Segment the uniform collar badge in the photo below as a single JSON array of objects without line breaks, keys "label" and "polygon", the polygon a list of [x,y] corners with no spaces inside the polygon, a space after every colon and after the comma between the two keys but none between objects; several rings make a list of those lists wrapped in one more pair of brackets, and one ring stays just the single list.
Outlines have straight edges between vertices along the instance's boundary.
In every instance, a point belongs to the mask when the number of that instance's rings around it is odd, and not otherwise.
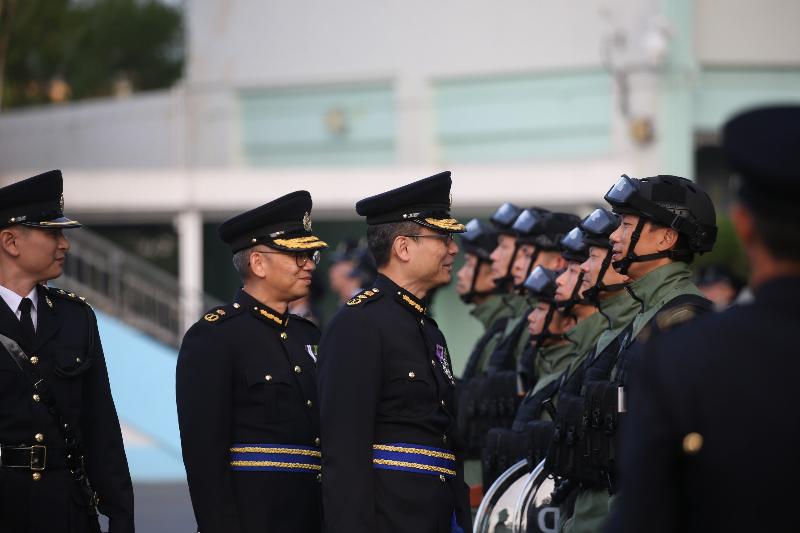
[{"label": "uniform collar badge", "polygon": [[436,356],[440,363],[445,374],[450,382],[454,384],[454,379],[447,356],[446,358],[446,350],[444,346],[436,344]]}]

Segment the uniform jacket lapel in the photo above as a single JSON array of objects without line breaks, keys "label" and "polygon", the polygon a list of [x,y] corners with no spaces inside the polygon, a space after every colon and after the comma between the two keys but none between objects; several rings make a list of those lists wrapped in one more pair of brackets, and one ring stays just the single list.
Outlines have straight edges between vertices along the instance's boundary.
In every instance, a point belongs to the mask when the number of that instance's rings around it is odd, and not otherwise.
[{"label": "uniform jacket lapel", "polygon": [[37,325],[35,338],[32,349],[34,351],[38,350],[51,338],[55,335],[60,328],[61,321],[52,301],[47,294],[47,289],[40,286],[38,290],[37,319]]}]

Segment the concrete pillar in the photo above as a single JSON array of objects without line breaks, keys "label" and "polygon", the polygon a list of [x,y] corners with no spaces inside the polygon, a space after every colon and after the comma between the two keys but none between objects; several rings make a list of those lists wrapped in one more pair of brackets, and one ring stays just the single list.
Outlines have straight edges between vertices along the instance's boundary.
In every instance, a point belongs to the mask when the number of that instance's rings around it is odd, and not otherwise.
[{"label": "concrete pillar", "polygon": [[432,95],[430,87],[427,80],[419,76],[406,75],[399,78],[395,87],[396,111],[396,160],[398,164],[410,166],[432,166],[436,161]]},{"label": "concrete pillar", "polygon": [[658,133],[661,139],[661,165],[660,172],[694,179],[694,117],[693,102],[695,81],[698,70],[694,53],[694,15],[692,0],[663,0],[662,7],[664,16],[668,20],[673,33],[667,64],[667,69],[663,77]]},{"label": "concrete pillar", "polygon": [[179,274],[181,327],[184,332],[199,318],[203,310],[203,221],[202,214],[196,210],[185,210],[176,216],[174,222],[178,234],[179,252]]}]

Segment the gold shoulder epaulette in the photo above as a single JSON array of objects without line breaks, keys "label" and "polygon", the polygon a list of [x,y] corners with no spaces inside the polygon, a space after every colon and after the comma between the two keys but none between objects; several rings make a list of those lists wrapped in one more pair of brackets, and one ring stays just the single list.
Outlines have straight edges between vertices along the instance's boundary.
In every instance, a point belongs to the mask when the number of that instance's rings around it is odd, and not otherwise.
[{"label": "gold shoulder epaulette", "polygon": [[91,307],[86,298],[60,288],[52,287],[47,287],[47,291],[48,295],[52,295],[58,297],[78,303]]},{"label": "gold shoulder epaulette", "polygon": [[349,306],[355,306],[360,304],[366,301],[374,298],[382,292],[377,288],[373,288],[362,291],[353,298],[345,303]]},{"label": "gold shoulder epaulette", "polygon": [[203,317],[203,320],[207,322],[216,322],[223,318],[227,318],[236,314],[241,309],[241,305],[238,303],[234,303],[229,305],[221,306],[212,309],[206,312]]}]

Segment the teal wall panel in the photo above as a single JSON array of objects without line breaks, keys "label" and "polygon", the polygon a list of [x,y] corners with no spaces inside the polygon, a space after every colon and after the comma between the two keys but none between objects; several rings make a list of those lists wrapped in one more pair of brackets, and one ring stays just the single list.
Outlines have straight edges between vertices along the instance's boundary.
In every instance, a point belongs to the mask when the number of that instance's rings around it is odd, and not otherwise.
[{"label": "teal wall panel", "polygon": [[784,70],[720,68],[711,68],[703,71],[700,75],[695,93],[694,114],[694,127],[700,130],[718,130],[733,114],[748,108],[766,104],[787,103],[800,103],[800,69]]},{"label": "teal wall panel", "polygon": [[598,155],[609,152],[611,144],[610,132],[613,101],[609,76],[601,71],[585,71],[443,81],[434,84],[434,99],[437,137],[443,160],[450,162],[470,162],[524,160],[548,158],[567,158]]},{"label": "teal wall panel", "polygon": [[[370,84],[321,87],[303,87],[272,89],[247,89],[239,92],[239,112],[242,150],[246,163],[254,165],[364,165],[393,163],[395,159],[395,101],[391,84]],[[341,125],[341,131],[330,127],[332,122]]]}]

